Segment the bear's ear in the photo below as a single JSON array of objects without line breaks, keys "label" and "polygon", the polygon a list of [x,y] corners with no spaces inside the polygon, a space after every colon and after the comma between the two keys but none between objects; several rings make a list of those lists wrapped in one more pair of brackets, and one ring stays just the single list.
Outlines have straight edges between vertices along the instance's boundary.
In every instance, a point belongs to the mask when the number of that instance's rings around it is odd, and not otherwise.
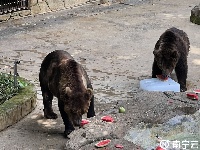
[{"label": "bear's ear", "polygon": [[66,87],[65,89],[67,96],[70,96],[72,91],[70,88],[71,87]]},{"label": "bear's ear", "polygon": [[159,50],[154,50],[153,53],[154,55],[158,55],[159,54]]},{"label": "bear's ear", "polygon": [[93,94],[93,90],[89,88],[87,88],[85,96],[86,100],[90,100],[92,98]]}]

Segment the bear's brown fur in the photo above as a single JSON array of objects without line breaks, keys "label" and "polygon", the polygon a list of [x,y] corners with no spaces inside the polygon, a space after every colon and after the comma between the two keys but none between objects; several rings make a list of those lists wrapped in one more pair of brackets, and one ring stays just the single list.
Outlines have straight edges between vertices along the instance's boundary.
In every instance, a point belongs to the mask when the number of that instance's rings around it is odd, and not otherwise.
[{"label": "bear's brown fur", "polygon": [[82,115],[87,112],[87,117],[91,117],[95,116],[94,105],[94,97],[92,93],[92,86],[86,72],[80,64],[76,62],[70,54],[64,51],[60,50],[56,50],[48,54],[44,59],[41,65],[39,76],[39,79],[43,97],[44,111],[44,116],[48,119],[56,119],[58,115],[54,113],[52,107],[52,100],[54,96],[58,98],[58,104],[59,110],[63,120],[65,127],[65,135],[68,135],[72,131],[73,131],[75,126],[79,126],[82,119]]},{"label": "bear's brown fur", "polygon": [[190,43],[187,34],[183,31],[174,27],[165,31],[160,37],[156,44],[153,52],[154,56],[154,60],[152,70],[152,77],[156,79],[156,75],[162,75],[165,77],[170,75],[173,70],[174,68],[175,70],[178,81],[180,85],[180,89],[182,92],[187,90],[186,86],[186,82],[188,69],[187,60],[187,56],[189,51]]}]

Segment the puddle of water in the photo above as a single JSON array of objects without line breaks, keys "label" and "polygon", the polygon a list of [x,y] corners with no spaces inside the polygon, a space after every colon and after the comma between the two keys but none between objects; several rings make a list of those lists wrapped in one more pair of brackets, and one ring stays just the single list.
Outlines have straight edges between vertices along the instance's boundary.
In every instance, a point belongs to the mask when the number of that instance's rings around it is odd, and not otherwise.
[{"label": "puddle of water", "polygon": [[[172,143],[175,141],[181,141],[179,142],[186,141],[190,142],[193,141],[200,141],[200,111],[197,111],[196,113],[190,116],[186,115],[178,116],[176,116],[168,120],[166,123],[157,125],[152,127],[153,128],[149,128],[147,124],[141,123],[134,128],[130,129],[124,138],[127,140],[132,142],[137,145],[141,145],[143,148],[148,149],[155,149],[160,143],[160,142],[156,136],[157,136],[161,137],[161,141],[171,141],[168,143]],[[172,144],[165,149],[168,150],[171,148],[174,148]]]}]

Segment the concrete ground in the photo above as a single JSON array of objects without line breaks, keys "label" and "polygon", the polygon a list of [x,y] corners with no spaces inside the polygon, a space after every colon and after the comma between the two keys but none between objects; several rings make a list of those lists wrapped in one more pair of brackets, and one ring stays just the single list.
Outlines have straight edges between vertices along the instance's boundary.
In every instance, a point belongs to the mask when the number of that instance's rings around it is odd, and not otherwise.
[{"label": "concrete ground", "polygon": [[[93,3],[85,6],[63,11],[30,17],[18,20],[12,20],[0,24],[0,67],[2,72],[9,72],[12,68],[15,59],[22,61],[18,67],[18,71],[19,75],[28,79],[36,85],[38,93],[37,107],[33,112],[16,124],[0,132],[0,149],[5,150],[18,150],[81,149],[89,150],[95,149],[94,144],[102,139],[108,138],[112,140],[108,147],[102,149],[114,149],[115,143],[120,143],[124,145],[124,149],[128,150],[145,148],[131,142],[124,137],[128,132],[131,127],[134,127],[141,122],[147,123],[151,126],[162,123],[177,115],[192,114],[196,112],[199,108],[199,102],[186,99],[185,93],[162,93],[156,92],[150,93],[139,90],[139,82],[141,79],[150,78],[153,59],[153,52],[154,46],[160,35],[167,29],[173,26],[184,30],[189,36],[191,47],[188,59],[188,91],[195,89],[200,89],[200,81],[199,77],[200,73],[200,41],[199,26],[192,23],[189,20],[191,10],[195,5],[200,4],[198,0],[189,1],[175,0],[154,0],[154,5],[147,1],[142,2],[137,4],[129,2],[130,5],[119,4],[105,5],[97,5]],[[62,134],[64,129],[63,123],[60,117],[56,120],[48,120],[43,117],[43,111],[42,98],[38,80],[38,76],[40,65],[43,59],[47,54],[56,49],[60,49],[68,51],[79,62],[85,67],[91,79],[94,88],[96,105],[95,106],[97,116],[90,119],[91,123],[84,128],[78,129],[70,135],[70,140],[63,138]],[[110,115],[116,120],[112,124],[103,122],[99,119],[104,115]],[[126,114],[119,114],[118,109],[121,105],[127,109]],[[55,110],[59,115],[56,98],[53,105]]]}]

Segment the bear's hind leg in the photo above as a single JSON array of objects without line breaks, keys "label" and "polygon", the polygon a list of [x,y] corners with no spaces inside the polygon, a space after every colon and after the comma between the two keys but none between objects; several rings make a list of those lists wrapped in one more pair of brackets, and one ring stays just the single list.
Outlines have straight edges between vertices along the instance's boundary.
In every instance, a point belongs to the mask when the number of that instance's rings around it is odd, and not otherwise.
[{"label": "bear's hind leg", "polygon": [[49,89],[43,87],[41,88],[42,90],[43,99],[44,111],[43,109],[44,113],[44,117],[48,119],[57,119],[57,117],[58,117],[56,113],[53,112],[52,105],[53,94],[49,91]]},{"label": "bear's hind leg", "polygon": [[60,101],[62,100],[58,100],[58,105],[60,113],[64,123],[65,127],[64,136],[67,137],[74,129],[75,131],[75,129],[72,124],[70,120],[69,119],[69,118],[67,114],[64,110],[64,106],[63,102]]},{"label": "bear's hind leg", "polygon": [[94,105],[94,94],[91,99],[90,105],[87,113],[87,118],[94,117],[95,116]]}]

